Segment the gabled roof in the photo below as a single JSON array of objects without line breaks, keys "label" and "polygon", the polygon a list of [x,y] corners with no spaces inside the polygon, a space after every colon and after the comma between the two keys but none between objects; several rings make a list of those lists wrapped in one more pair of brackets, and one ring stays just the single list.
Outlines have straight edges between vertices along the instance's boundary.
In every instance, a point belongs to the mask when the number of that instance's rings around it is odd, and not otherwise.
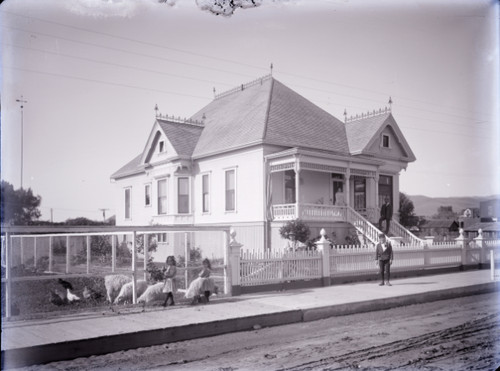
[{"label": "gabled roof", "polygon": [[162,130],[172,145],[179,156],[191,156],[199,139],[203,129],[203,126],[195,125],[187,123],[175,122],[159,119],[157,120]]},{"label": "gabled roof", "polygon": [[267,143],[289,147],[318,148],[340,154],[348,154],[347,141],[344,124],[333,116],[312,103],[278,81],[269,76],[243,86],[239,89],[221,95],[198,112],[191,118],[197,120],[204,120],[205,127],[194,151],[193,157],[201,157],[259,143]]},{"label": "gabled roof", "polygon": [[368,117],[353,120],[346,122],[345,126],[351,154],[369,154],[369,149],[374,142],[379,138],[381,133],[386,127],[390,126],[403,150],[406,154],[407,161],[411,162],[416,160],[416,158],[390,111],[379,114],[375,114]]},{"label": "gabled roof", "polygon": [[390,114],[392,113],[388,112],[383,114],[366,118],[349,121],[345,124],[350,153],[358,153],[364,150],[375,135],[383,126]]}]

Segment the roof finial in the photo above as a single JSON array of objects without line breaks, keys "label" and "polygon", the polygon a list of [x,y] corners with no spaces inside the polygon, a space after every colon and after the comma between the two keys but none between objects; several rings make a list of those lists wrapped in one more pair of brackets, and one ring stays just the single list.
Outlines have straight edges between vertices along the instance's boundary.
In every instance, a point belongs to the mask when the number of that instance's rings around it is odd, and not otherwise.
[{"label": "roof finial", "polygon": [[273,64],[271,61],[270,68],[270,73],[272,77],[273,74]]},{"label": "roof finial", "polygon": [[214,99],[216,96],[216,89],[214,86],[213,89]]},{"label": "roof finial", "polygon": [[347,122],[347,112],[345,107],[344,111],[343,115],[344,113],[344,122]]},{"label": "roof finial", "polygon": [[392,102],[392,98],[391,95],[388,102],[389,106],[389,111],[392,111],[392,106],[393,100]]},{"label": "roof finial", "polygon": [[154,108],[155,112],[155,117],[158,117],[158,113],[159,109],[157,104],[156,103]]}]

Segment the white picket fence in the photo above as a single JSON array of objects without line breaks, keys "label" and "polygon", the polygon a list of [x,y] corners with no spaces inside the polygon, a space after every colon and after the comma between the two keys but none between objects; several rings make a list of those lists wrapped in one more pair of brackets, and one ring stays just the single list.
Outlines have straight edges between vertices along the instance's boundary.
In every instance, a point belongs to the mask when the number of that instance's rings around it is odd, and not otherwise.
[{"label": "white picket fence", "polygon": [[[240,286],[255,286],[279,283],[290,281],[318,279],[325,277],[325,270],[329,277],[357,276],[378,273],[378,268],[375,258],[375,249],[373,245],[346,245],[332,247],[325,251],[308,251],[286,252],[282,251],[268,252],[257,252],[249,251],[241,252],[239,259],[240,267]],[[459,267],[463,265],[490,264],[490,251],[495,250],[500,254],[500,240],[488,241],[481,241],[473,247],[469,247],[468,241],[463,240],[442,242],[424,246],[420,244],[393,246],[394,258],[391,269],[396,272],[412,271],[433,268],[448,268]],[[329,269],[325,269],[325,264],[329,265]]]},{"label": "white picket fence", "polygon": [[241,255],[240,260],[241,286],[251,286],[269,284],[287,281],[320,278],[322,274],[322,257],[321,253],[314,251],[282,252],[284,251],[266,252],[244,251]]}]

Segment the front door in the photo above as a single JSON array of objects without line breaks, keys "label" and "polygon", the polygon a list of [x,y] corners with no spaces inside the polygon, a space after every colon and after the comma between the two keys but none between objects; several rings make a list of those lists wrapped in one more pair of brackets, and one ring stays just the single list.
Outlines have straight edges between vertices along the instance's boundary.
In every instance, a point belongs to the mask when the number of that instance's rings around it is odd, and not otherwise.
[{"label": "front door", "polygon": [[392,176],[381,175],[379,176],[378,199],[378,204],[380,208],[385,202],[385,198],[388,197],[390,201],[391,205],[393,202],[393,187]]},{"label": "front door", "polygon": [[359,212],[363,212],[363,214],[366,210],[366,178],[355,178],[354,181],[354,209]]},{"label": "front door", "polygon": [[346,204],[345,196],[343,191],[344,183],[343,175],[341,174],[332,173],[332,178],[331,176],[332,184],[332,198],[333,204],[338,206],[342,206]]}]

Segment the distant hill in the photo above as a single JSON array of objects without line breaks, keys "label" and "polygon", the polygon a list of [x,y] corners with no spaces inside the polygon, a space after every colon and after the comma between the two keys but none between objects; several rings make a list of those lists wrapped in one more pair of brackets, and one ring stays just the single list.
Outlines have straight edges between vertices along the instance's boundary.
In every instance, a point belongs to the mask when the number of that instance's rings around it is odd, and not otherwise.
[{"label": "distant hill", "polygon": [[500,196],[482,196],[460,197],[431,197],[419,195],[407,195],[412,201],[415,207],[415,214],[421,216],[425,216],[429,217],[437,213],[438,206],[452,206],[454,212],[459,212],[467,208],[478,208],[481,201],[483,201],[494,198],[500,198]]}]

